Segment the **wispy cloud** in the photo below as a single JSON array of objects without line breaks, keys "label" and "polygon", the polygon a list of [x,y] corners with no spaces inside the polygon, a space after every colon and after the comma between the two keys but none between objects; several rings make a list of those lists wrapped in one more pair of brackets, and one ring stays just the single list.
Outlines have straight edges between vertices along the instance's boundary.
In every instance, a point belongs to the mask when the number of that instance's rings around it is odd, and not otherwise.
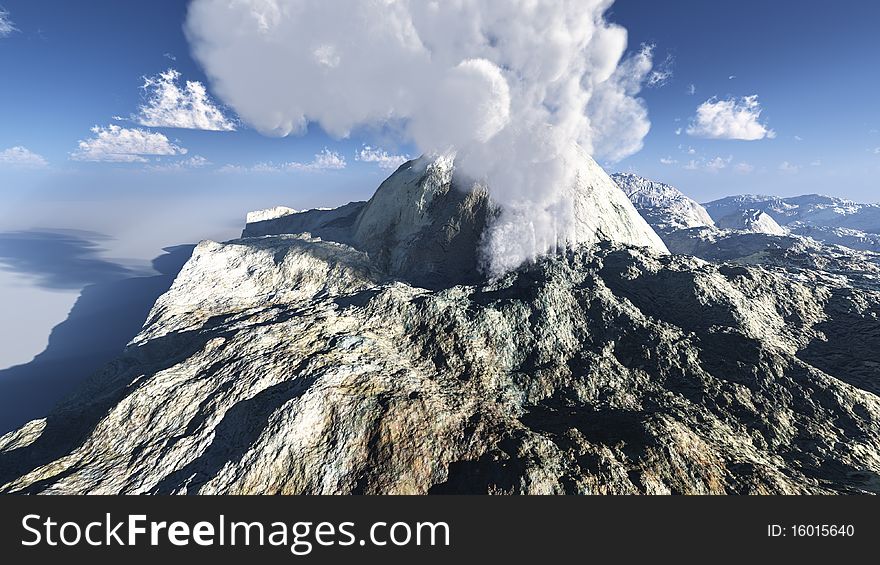
[{"label": "wispy cloud", "polygon": [[706,169],[711,172],[717,172],[725,168],[729,165],[732,160],[732,156],[726,158],[716,157],[707,162],[705,166]]},{"label": "wispy cloud", "polygon": [[671,157],[663,157],[665,158],[660,158],[660,163],[666,165],[673,165],[678,163],[679,162]]},{"label": "wispy cloud", "polygon": [[16,146],[0,151],[0,165],[4,168],[35,169],[44,168],[48,166],[48,162],[43,156],[33,152],[25,147],[21,146]]},{"label": "wispy cloud", "polygon": [[217,172],[226,173],[278,173],[295,171],[306,172],[316,172],[332,170],[340,170],[346,168],[347,164],[343,156],[326,148],[314,156],[313,160],[307,163],[299,162],[274,163],[270,162],[258,163],[252,166],[246,166],[234,164],[227,164],[219,168]]},{"label": "wispy cloud", "polygon": [[734,170],[739,173],[744,174],[749,174],[755,171],[755,167],[747,162],[739,162],[734,166]]},{"label": "wispy cloud", "polygon": [[[648,75],[646,81],[646,86],[650,88],[658,88],[666,85],[673,76],[674,57],[668,53],[666,57],[662,62],[655,66],[653,70]],[[647,50],[649,57],[653,55],[654,45],[643,46],[643,50]]]},{"label": "wispy cloud", "polygon": [[184,86],[180,85],[181,74],[176,69],[169,69],[153,77],[144,77],[143,89],[147,94],[146,102],[139,107],[139,112],[130,119],[143,126],[177,128],[216,131],[232,131],[236,129],[234,123],[225,116],[208,95],[204,85],[197,81],[186,81]]},{"label": "wispy cloud", "polygon": [[756,94],[738,99],[733,98],[724,100],[713,98],[706,101],[699,106],[696,114],[687,130],[688,134],[692,136],[713,139],[755,140],[776,137],[775,132],[759,121],[762,111]]},{"label": "wispy cloud", "polygon": [[201,169],[208,167],[212,163],[206,158],[199,155],[195,155],[185,159],[172,162],[156,164],[147,166],[148,170],[159,172],[178,172]]},{"label": "wispy cloud", "polygon": [[800,167],[787,161],[783,161],[779,166],[779,170],[784,173],[797,173],[800,169]]},{"label": "wispy cloud", "polygon": [[695,84],[691,83],[692,84],[689,84],[686,91],[688,95],[695,95],[696,93],[696,88]]},{"label": "wispy cloud", "polygon": [[356,153],[355,158],[356,161],[375,163],[382,169],[395,169],[411,158],[407,155],[398,155],[390,154],[386,151],[380,148],[374,148],[366,144]]},{"label": "wispy cloud", "polygon": [[166,136],[157,132],[151,132],[137,128],[124,128],[117,125],[109,125],[107,128],[96,126],[90,130],[95,134],[92,138],[78,141],[78,148],[71,155],[71,159],[78,161],[111,162],[131,163],[136,162],[148,162],[147,156],[169,156],[186,154],[187,150],[170,142]]},{"label": "wispy cloud", "polygon": [[7,37],[18,30],[13,23],[10,18],[9,12],[5,8],[0,7],[0,38],[4,38]]},{"label": "wispy cloud", "polygon": [[734,158],[731,155],[725,158],[718,156],[708,160],[702,158],[698,159],[693,159],[684,165],[684,170],[701,171],[705,171],[711,173],[716,173],[728,167]]},{"label": "wispy cloud", "polygon": [[324,147],[322,151],[315,155],[314,159],[310,162],[306,163],[293,162],[285,164],[285,167],[291,170],[308,171],[337,170],[344,169],[346,165],[345,157]]}]

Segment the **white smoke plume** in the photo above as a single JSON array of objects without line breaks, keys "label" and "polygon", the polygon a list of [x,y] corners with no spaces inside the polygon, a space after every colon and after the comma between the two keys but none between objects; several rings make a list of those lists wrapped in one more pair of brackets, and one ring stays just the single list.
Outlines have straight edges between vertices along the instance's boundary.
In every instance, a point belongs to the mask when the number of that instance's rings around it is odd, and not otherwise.
[{"label": "white smoke plume", "polygon": [[[644,102],[636,96],[652,71],[652,49],[647,46],[625,60],[627,30],[604,19],[612,0],[193,0],[185,27],[195,57],[203,66],[218,96],[237,111],[242,120],[265,134],[277,135],[302,133],[312,121],[334,136],[344,137],[357,128],[392,124],[426,153],[456,151],[456,168],[487,182],[492,198],[503,210],[499,225],[488,237],[487,248],[523,254],[521,242],[510,245],[496,238],[520,237],[511,226],[524,215],[541,235],[529,234],[531,240],[558,242],[570,218],[564,187],[571,182],[565,161],[577,144],[599,159],[618,160],[639,150],[650,126]],[[490,263],[509,265],[527,257],[490,258]]]}]

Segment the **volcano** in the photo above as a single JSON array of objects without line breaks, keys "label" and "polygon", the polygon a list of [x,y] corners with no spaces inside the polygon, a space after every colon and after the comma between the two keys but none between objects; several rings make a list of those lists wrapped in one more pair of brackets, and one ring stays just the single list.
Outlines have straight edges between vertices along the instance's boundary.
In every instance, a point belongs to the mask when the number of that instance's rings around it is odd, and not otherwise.
[{"label": "volcano", "polygon": [[[489,188],[458,174],[451,156],[425,157],[402,165],[369,200],[330,210],[297,211],[283,207],[252,214],[239,240],[201,243],[124,352],[50,414],[0,438],[0,491],[9,493],[244,494],[388,494],[479,493],[506,494],[877,493],[880,488],[880,290],[870,271],[857,278],[823,264],[803,265],[753,253],[707,259],[672,253],[604,171],[583,153],[569,191],[575,222],[563,245],[499,277],[484,274],[480,244],[499,211]],[[685,228],[716,230],[702,210],[687,204]]]}]

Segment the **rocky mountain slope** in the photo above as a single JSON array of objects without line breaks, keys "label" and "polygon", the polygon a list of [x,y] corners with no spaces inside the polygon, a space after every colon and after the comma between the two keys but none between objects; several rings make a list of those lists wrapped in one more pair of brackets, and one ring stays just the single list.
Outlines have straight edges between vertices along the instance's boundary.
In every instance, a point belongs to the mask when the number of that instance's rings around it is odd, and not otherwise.
[{"label": "rocky mountain slope", "polygon": [[[428,272],[406,267],[418,251],[412,241],[456,244],[477,234],[481,194],[419,187],[431,174],[392,190],[409,198],[383,198],[382,222],[367,215],[370,205],[353,204],[346,210],[256,216],[238,241],[201,243],[124,354],[51,414],[0,438],[0,492],[31,493],[878,493],[880,482],[880,290],[842,273],[788,262],[714,263],[628,242],[588,241],[487,282],[470,271],[468,284],[418,285],[411,278]],[[378,254],[359,248],[358,234],[386,234],[385,249]],[[305,223],[350,243],[320,238],[313,233],[282,233]],[[430,272],[455,275],[463,264],[454,258],[451,266],[435,265]],[[433,190],[435,207],[416,204]],[[438,250],[424,249],[440,260],[451,260]]]},{"label": "rocky mountain slope", "polygon": [[647,179],[630,173],[616,173],[610,176],[630,199],[638,211],[654,229],[661,233],[665,233],[673,230],[716,225],[707,211],[700,204],[686,196],[677,189],[669,185]]},{"label": "rocky mountain slope", "polygon": [[753,233],[762,233],[781,236],[787,233],[772,217],[763,211],[752,209],[745,209],[736,211],[720,218],[716,221],[716,226],[722,229],[730,229]]}]

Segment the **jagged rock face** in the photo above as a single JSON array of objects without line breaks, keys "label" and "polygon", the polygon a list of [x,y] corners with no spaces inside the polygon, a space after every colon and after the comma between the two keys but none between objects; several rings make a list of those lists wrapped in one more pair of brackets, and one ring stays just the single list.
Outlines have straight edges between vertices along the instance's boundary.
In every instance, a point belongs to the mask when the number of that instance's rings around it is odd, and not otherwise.
[{"label": "jagged rock face", "polygon": [[721,218],[716,222],[716,226],[723,229],[729,229],[743,231],[753,233],[761,233],[773,235],[786,235],[787,232],[769,215],[759,210],[749,209],[734,212]]},{"label": "jagged rock face", "polygon": [[686,196],[677,189],[669,185],[649,180],[631,173],[615,173],[611,177],[629,198],[639,212],[646,220],[662,237],[663,233],[678,229],[683,229],[706,226],[710,227],[715,225],[708,212],[700,204]]},{"label": "jagged rock face", "polygon": [[455,173],[453,156],[441,156],[431,159],[424,157],[404,164],[382,184],[360,213],[353,227],[352,240],[354,246],[365,251],[375,263],[388,273],[423,286],[435,288],[458,283],[473,283],[482,278],[479,251],[483,231],[496,213],[485,188]]},{"label": "jagged rock face", "polygon": [[203,242],[125,353],[50,416],[0,438],[0,491],[39,493],[827,493],[880,491],[880,390],[876,352],[880,349],[880,293],[852,288],[845,280],[768,268],[709,264],[697,259],[626,248],[579,248],[522,268],[493,283],[429,290],[386,278],[364,252],[308,236],[279,235],[226,243]]}]

